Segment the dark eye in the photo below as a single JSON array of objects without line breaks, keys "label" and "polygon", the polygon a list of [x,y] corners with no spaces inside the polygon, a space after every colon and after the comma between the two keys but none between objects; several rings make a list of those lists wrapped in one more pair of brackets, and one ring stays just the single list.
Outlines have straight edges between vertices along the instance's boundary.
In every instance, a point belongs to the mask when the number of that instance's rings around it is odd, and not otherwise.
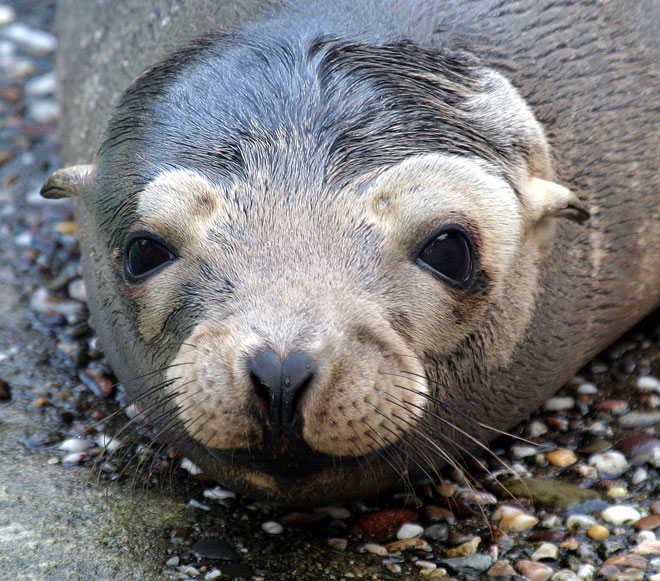
[{"label": "dark eye", "polygon": [[468,234],[459,228],[446,228],[436,234],[422,249],[417,258],[417,262],[453,286],[464,288],[471,281],[474,270],[475,262],[472,242]]},{"label": "dark eye", "polygon": [[142,279],[163,265],[175,259],[175,254],[162,243],[150,237],[139,235],[129,240],[126,250],[124,263],[125,267],[125,271],[129,279]]}]

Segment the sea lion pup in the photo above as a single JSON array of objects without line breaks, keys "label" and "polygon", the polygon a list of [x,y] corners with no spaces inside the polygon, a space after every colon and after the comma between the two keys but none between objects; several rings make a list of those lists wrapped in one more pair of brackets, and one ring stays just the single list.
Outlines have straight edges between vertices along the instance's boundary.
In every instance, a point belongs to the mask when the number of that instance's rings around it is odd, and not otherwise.
[{"label": "sea lion pup", "polygon": [[[326,503],[358,497],[436,470],[504,429],[523,419],[589,358],[659,303],[660,270],[656,156],[657,130],[645,126],[651,106],[638,102],[633,115],[622,103],[631,83],[647,91],[654,79],[640,68],[614,85],[596,74],[616,57],[605,53],[594,60],[590,36],[570,55],[589,79],[572,81],[575,63],[560,53],[570,33],[548,38],[536,50],[555,55],[536,72],[544,78],[516,77],[527,94],[535,94],[557,144],[573,138],[580,165],[556,178],[544,130],[516,88],[490,62],[484,47],[467,50],[445,33],[431,34],[423,13],[402,6],[397,13],[376,3],[285,9],[271,18],[196,40],[142,75],[126,91],[111,118],[95,164],[58,171],[44,186],[44,196],[75,198],[91,314],[112,367],[157,435],[180,448],[210,475],[239,492],[288,504]],[[614,177],[608,174],[615,159],[635,161]],[[577,124],[571,134],[557,134],[565,125],[564,114]],[[579,198],[570,188],[590,184]]]}]

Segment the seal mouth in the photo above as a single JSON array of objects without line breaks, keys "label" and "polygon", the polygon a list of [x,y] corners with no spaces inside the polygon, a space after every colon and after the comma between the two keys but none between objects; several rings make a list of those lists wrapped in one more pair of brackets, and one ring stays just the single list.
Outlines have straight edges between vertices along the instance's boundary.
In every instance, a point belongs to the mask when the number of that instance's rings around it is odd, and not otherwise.
[{"label": "seal mouth", "polygon": [[340,469],[356,467],[368,462],[375,453],[359,456],[334,456],[314,451],[303,441],[299,439],[289,439],[286,451],[263,447],[248,450],[242,449],[222,450],[210,448],[206,448],[207,452],[215,459],[225,464],[236,466],[245,465],[256,471],[284,480],[295,480],[304,477],[313,477],[329,469]]}]

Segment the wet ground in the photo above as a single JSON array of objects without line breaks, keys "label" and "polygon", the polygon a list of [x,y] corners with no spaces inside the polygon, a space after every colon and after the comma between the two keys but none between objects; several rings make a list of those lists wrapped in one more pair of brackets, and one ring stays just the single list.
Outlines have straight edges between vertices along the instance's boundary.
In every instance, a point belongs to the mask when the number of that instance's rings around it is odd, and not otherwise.
[{"label": "wet ground", "polygon": [[[56,129],[58,115],[52,67],[56,40],[52,26],[54,3],[42,0],[0,1],[0,577],[20,579],[256,579],[278,580],[475,578],[481,576],[523,576],[529,579],[660,579],[660,317],[650,318],[592,363],[516,433],[540,445],[509,438],[498,440],[480,465],[472,463],[470,475],[485,491],[477,493],[459,475],[447,472],[442,483],[421,484],[413,493],[391,493],[356,504],[292,513],[239,498],[180,468],[175,453],[159,445],[134,448],[139,429],[122,435],[117,453],[103,455],[105,419],[120,409],[121,395],[88,327],[75,230],[69,205],[42,200],[37,194],[42,182],[58,166]],[[148,469],[122,471],[116,457],[140,456],[149,452]],[[506,481],[511,470],[527,479],[523,486],[510,480],[505,491],[491,480],[493,472]],[[127,423],[121,412],[113,425]]]}]

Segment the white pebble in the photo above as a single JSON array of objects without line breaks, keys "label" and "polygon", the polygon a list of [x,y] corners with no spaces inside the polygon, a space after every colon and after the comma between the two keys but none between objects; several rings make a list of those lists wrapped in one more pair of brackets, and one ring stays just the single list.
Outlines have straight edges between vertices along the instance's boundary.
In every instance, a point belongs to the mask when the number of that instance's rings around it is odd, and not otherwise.
[{"label": "white pebble", "polygon": [[280,523],[273,521],[269,521],[262,523],[261,528],[269,534],[274,535],[278,535],[284,533],[284,527]]},{"label": "white pebble", "polygon": [[3,34],[5,37],[23,46],[30,51],[37,54],[46,54],[54,51],[57,45],[57,40],[55,36],[47,32],[33,28],[22,23],[13,23],[4,29]]},{"label": "white pebble", "polygon": [[364,550],[372,554],[383,556],[387,556],[388,554],[386,547],[375,543],[366,543],[363,547]]},{"label": "white pebble", "polygon": [[32,245],[33,238],[30,232],[25,231],[15,236],[14,241],[17,246],[24,247],[28,247]]},{"label": "white pebble", "polygon": [[521,445],[516,445],[511,447],[511,452],[515,458],[523,458],[532,456],[538,453],[539,448],[537,446]]},{"label": "white pebble", "polygon": [[559,554],[559,550],[557,546],[551,543],[543,542],[534,552],[531,556],[531,560],[536,561],[545,559],[549,559],[554,560],[558,558]]},{"label": "white pebble", "polygon": [[530,423],[527,428],[527,432],[531,438],[536,438],[547,433],[549,429],[547,425],[539,420],[535,420]]},{"label": "white pebble", "polygon": [[654,542],[657,540],[654,533],[652,531],[644,530],[638,533],[636,537],[636,543],[649,542]]},{"label": "white pebble", "polygon": [[406,539],[418,538],[422,536],[424,529],[421,525],[416,524],[404,523],[400,528],[397,533],[397,538],[401,540]]},{"label": "white pebble", "polygon": [[33,96],[44,96],[54,93],[56,86],[56,79],[54,71],[33,78],[25,83],[25,94]]},{"label": "white pebble", "polygon": [[211,489],[204,489],[203,496],[210,499],[222,501],[231,498],[236,498],[236,494],[232,491],[226,490],[218,486]]},{"label": "white pebble", "polygon": [[612,506],[602,511],[601,516],[605,521],[615,525],[632,524],[640,520],[641,516],[638,511],[631,507],[623,505],[615,505],[617,506]]},{"label": "white pebble", "polygon": [[10,61],[5,67],[5,74],[7,79],[14,80],[19,80],[34,74],[37,70],[36,64],[31,59],[21,58],[17,58]]},{"label": "white pebble", "polygon": [[176,567],[178,566],[180,562],[180,558],[179,557],[175,555],[170,558],[165,562],[165,566],[172,567]]},{"label": "white pebble", "polygon": [[62,464],[78,465],[85,461],[88,457],[88,454],[84,452],[75,452],[77,453],[72,453],[65,456],[62,460]]},{"label": "white pebble", "polygon": [[625,456],[620,452],[614,450],[610,450],[605,452],[592,455],[589,459],[589,465],[594,466],[598,470],[599,474],[614,477],[621,475],[630,467]]},{"label": "white pebble", "polygon": [[594,565],[586,564],[579,567],[577,574],[578,578],[583,581],[592,581],[595,575],[596,569]]},{"label": "white pebble", "polygon": [[637,388],[643,391],[647,391],[660,392],[660,379],[653,376],[640,376],[637,380],[636,384]]},{"label": "white pebble", "polygon": [[183,470],[185,470],[190,474],[194,476],[204,472],[196,465],[192,461],[187,458],[183,458],[181,461],[180,466]]},{"label": "white pebble", "polygon": [[89,449],[92,445],[89,441],[81,438],[71,438],[66,440],[65,440],[58,445],[58,449],[68,452],[76,453],[83,452]]},{"label": "white pebble", "polygon": [[543,409],[547,411],[560,411],[569,410],[574,407],[575,401],[573,397],[567,396],[556,396],[547,400],[543,405]]},{"label": "white pebble", "polygon": [[207,573],[204,577],[204,581],[214,581],[219,578],[223,575],[221,570],[220,570],[216,568]]},{"label": "white pebble", "polygon": [[84,282],[82,278],[78,278],[70,281],[67,288],[68,293],[71,298],[80,302],[87,302],[87,295],[86,288]]},{"label": "white pebble", "polygon": [[14,9],[10,6],[5,4],[0,4],[0,26],[4,26],[10,24],[14,21],[15,17],[15,13]]},{"label": "white pebble", "polygon": [[598,393],[598,388],[594,384],[590,383],[581,383],[577,389],[577,393],[581,395],[594,395]]},{"label": "white pebble", "polygon": [[187,503],[191,506],[198,509],[206,511],[210,511],[211,507],[208,505],[200,502],[194,499],[192,499]]},{"label": "white pebble", "polygon": [[596,520],[590,516],[583,514],[575,514],[568,517],[566,521],[566,528],[569,530],[578,529],[576,528],[587,529],[592,526],[597,524]]},{"label": "white pebble", "polygon": [[39,99],[30,104],[28,108],[28,115],[35,121],[41,123],[46,123],[55,121],[59,118],[60,112],[60,108],[58,103],[51,99]]},{"label": "white pebble", "polygon": [[120,439],[114,438],[106,434],[101,434],[96,440],[99,446],[106,451],[111,453],[115,451],[120,447],[122,443]]},{"label": "white pebble", "polygon": [[639,467],[633,472],[632,480],[633,484],[638,484],[644,481],[648,478],[648,472],[644,467]]}]

